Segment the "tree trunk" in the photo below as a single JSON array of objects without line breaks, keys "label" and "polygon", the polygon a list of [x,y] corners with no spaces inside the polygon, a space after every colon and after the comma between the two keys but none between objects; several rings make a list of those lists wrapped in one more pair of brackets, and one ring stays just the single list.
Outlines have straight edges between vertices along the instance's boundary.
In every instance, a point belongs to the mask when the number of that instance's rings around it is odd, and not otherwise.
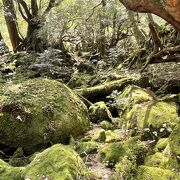
[{"label": "tree trunk", "polygon": [[106,0],[102,0],[102,13],[100,15],[100,35],[99,35],[100,37],[98,41],[98,51],[100,54],[100,58],[105,58],[106,54],[106,41],[105,28],[106,28],[105,24],[105,20],[106,16],[105,18],[106,4]]},{"label": "tree trunk", "polygon": [[2,0],[4,7],[4,14],[7,27],[9,35],[14,52],[20,43],[21,41],[21,38],[19,37],[17,25],[16,20],[16,16],[14,7],[13,0]]},{"label": "tree trunk", "polygon": [[172,25],[176,28],[176,30],[180,31],[180,0],[167,0],[165,1],[165,5],[160,2],[161,1],[153,0],[132,0],[119,0],[127,9],[138,12],[147,13],[152,13],[160,17]]},{"label": "tree trunk", "polygon": [[145,37],[139,28],[136,21],[134,16],[134,12],[132,11],[128,11],[128,15],[132,25],[132,28],[134,33],[133,33],[137,43],[138,43],[139,46],[142,46],[145,42]]},{"label": "tree trunk", "polygon": [[30,19],[28,23],[28,28],[26,37],[24,41],[24,46],[25,46],[27,51],[31,51],[42,52],[46,49],[47,49],[47,44],[46,40],[42,37],[40,37],[39,32],[40,28],[43,26],[44,20],[38,17],[33,17],[35,18]]}]

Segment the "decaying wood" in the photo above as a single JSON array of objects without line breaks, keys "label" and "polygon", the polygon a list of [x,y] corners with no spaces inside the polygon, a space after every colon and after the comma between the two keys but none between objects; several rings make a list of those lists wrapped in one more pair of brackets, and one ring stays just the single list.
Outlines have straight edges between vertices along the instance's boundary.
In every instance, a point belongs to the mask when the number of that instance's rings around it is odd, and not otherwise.
[{"label": "decaying wood", "polygon": [[111,94],[112,91],[115,90],[121,90],[128,84],[132,83],[136,81],[136,79],[130,78],[124,78],[119,80],[107,82],[104,84],[92,87],[79,89],[75,89],[74,92],[81,95],[82,96],[88,99],[95,97],[100,97],[105,96]]}]

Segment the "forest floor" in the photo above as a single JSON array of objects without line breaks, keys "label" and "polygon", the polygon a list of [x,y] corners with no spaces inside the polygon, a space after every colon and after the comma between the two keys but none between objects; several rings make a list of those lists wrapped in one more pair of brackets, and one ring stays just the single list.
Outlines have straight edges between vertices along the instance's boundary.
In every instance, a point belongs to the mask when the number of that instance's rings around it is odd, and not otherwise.
[{"label": "forest floor", "polygon": [[[101,161],[100,155],[97,150],[97,152],[95,154],[91,154],[87,155],[85,164],[88,169],[94,172],[97,172],[102,176],[102,180],[109,180],[111,176],[114,172],[114,169],[112,168],[106,167]],[[92,128],[88,133],[87,131],[87,135],[90,134],[88,135],[96,134],[98,131],[103,130],[100,126],[101,125],[96,124],[92,124]],[[103,147],[103,146],[108,143],[99,143],[99,147]]]}]

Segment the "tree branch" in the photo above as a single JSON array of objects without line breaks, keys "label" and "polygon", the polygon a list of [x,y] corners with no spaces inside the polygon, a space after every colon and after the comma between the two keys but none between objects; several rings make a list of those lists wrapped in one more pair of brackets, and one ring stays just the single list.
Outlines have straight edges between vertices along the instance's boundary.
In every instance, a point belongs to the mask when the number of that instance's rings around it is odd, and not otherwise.
[{"label": "tree branch", "polygon": [[119,0],[127,9],[138,12],[145,13],[152,13],[160,17],[165,20],[169,23],[173,25],[179,32],[180,30],[180,22],[176,21],[173,17],[173,16],[169,14],[163,6],[158,2],[154,0],[135,0]]},{"label": "tree branch", "polygon": [[[25,19],[31,19],[32,18],[32,14],[31,14],[25,1],[23,0],[17,0],[19,4],[20,7],[20,4],[23,8],[26,14],[27,18]],[[25,17],[24,15],[23,19]]]}]

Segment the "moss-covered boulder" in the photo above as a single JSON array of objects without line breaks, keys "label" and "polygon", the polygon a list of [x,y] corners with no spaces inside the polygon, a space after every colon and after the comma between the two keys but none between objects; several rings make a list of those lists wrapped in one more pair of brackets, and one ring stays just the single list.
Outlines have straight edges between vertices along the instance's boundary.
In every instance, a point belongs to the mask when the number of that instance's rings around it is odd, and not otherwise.
[{"label": "moss-covered boulder", "polygon": [[20,167],[13,167],[11,166],[7,163],[0,159],[0,180],[22,180],[24,179],[22,175],[22,174],[25,169],[26,168]]},{"label": "moss-covered boulder", "polygon": [[12,147],[22,147],[26,151],[35,151],[40,148],[49,143],[58,143],[56,142],[67,143],[70,136],[76,137],[84,133],[89,127],[89,122],[88,113],[86,107],[72,91],[63,84],[54,80],[42,79],[41,78],[37,79],[29,80],[19,84],[5,84],[1,87],[0,94],[0,143]]},{"label": "moss-covered boulder", "polygon": [[180,175],[179,175],[172,171],[167,169],[164,169],[156,167],[140,166],[138,169],[138,174],[136,178],[134,179],[141,180],[168,180],[172,179],[174,180],[178,180],[180,179]]},{"label": "moss-covered boulder", "polygon": [[132,158],[132,160],[136,159],[136,163],[139,164],[140,164],[143,162],[147,152],[147,145],[139,140],[139,137],[134,137],[125,141],[113,143],[110,143],[106,145],[101,149],[100,154],[102,162],[107,166],[113,166],[119,162],[120,163],[125,156],[128,156],[131,161]]},{"label": "moss-covered boulder", "polygon": [[117,103],[121,105],[122,106],[118,106],[119,110],[118,108],[119,111],[122,110],[129,108],[135,104],[141,104],[139,103],[150,101],[154,99],[152,95],[151,94],[152,92],[145,89],[139,88],[141,87],[135,86],[130,85],[126,87],[122,92],[116,99]]},{"label": "moss-covered boulder", "polygon": [[156,137],[165,137],[169,135],[172,131],[172,130],[176,125],[179,121],[179,118],[177,112],[177,108],[175,103],[170,103],[154,101],[151,101],[140,104],[135,104],[130,111],[126,112],[126,126],[129,128],[137,127],[148,132],[149,131],[151,135],[153,135]]},{"label": "moss-covered boulder", "polygon": [[92,107],[91,105],[89,109],[89,113],[91,120],[91,121],[95,123],[100,122],[104,120],[110,121],[111,122],[113,117],[112,117],[111,113],[107,107],[105,103],[106,102],[101,101],[99,102],[98,102],[92,105]]},{"label": "moss-covered boulder", "polygon": [[168,166],[169,158],[171,158],[167,155],[162,154],[164,153],[157,152],[156,153],[147,157],[146,158],[144,164],[145,165],[151,167],[156,167],[167,168],[168,170],[169,164]]},{"label": "moss-covered boulder", "polygon": [[104,129],[99,129],[101,130],[98,130],[93,134],[92,139],[93,141],[102,142],[109,143],[122,141],[126,138],[130,137],[130,134],[129,133],[124,131],[124,130],[119,129],[113,130],[109,130],[105,131]]},{"label": "moss-covered boulder", "polygon": [[37,154],[33,161],[27,166],[24,172],[24,175],[25,179],[35,179],[33,180],[40,179],[46,179],[44,178],[51,179],[60,179],[64,180],[67,179],[72,180],[77,178],[79,173],[83,170],[84,166],[83,161],[73,149],[67,146],[57,144],[45,150],[41,153]]},{"label": "moss-covered boulder", "polygon": [[160,152],[164,150],[166,147],[168,143],[168,138],[161,138],[161,140],[160,138],[156,144],[155,149],[155,151],[160,151]]},{"label": "moss-covered boulder", "polygon": [[150,92],[145,89],[143,89],[137,86],[133,85],[128,85],[122,92],[121,94],[116,97],[116,105],[117,109],[120,119],[118,123],[119,127],[125,126],[127,122],[125,121],[126,117],[126,115],[132,108],[135,104],[141,104],[141,103],[150,101],[154,99],[151,95]]},{"label": "moss-covered boulder", "polygon": [[24,167],[13,167],[11,166],[7,163],[1,160],[0,161],[0,180],[20,180],[29,179],[33,180],[50,179],[72,180],[77,179],[96,179],[97,176],[98,175],[86,169],[82,160],[74,150],[74,149],[69,146],[60,144],[56,144],[40,153],[36,153],[31,163]]},{"label": "moss-covered boulder", "polygon": [[97,153],[98,149],[98,147],[99,147],[97,142],[92,141],[88,141],[86,142],[81,142],[77,145],[75,149],[78,153],[78,155],[79,153],[81,157],[86,156],[89,154],[92,154]]},{"label": "moss-covered boulder", "polygon": [[117,100],[121,106],[117,106],[119,113],[119,115],[121,119],[119,123],[119,126],[125,126],[128,128],[135,128],[135,127],[139,130],[144,130],[144,129],[152,136],[164,137],[168,136],[171,132],[172,130],[179,121],[176,104],[172,102],[166,103],[168,102],[159,101],[152,91],[140,88],[141,87],[135,86],[129,86],[124,89],[124,91],[118,96]]},{"label": "moss-covered boulder", "polygon": [[108,121],[102,121],[98,124],[104,129],[107,130],[111,130],[115,129],[115,125],[114,125]]},{"label": "moss-covered boulder", "polygon": [[170,150],[172,156],[172,160],[171,163],[174,164],[178,164],[176,165],[179,170],[180,170],[180,125],[177,125],[174,129],[172,133],[169,138],[169,142]]}]

